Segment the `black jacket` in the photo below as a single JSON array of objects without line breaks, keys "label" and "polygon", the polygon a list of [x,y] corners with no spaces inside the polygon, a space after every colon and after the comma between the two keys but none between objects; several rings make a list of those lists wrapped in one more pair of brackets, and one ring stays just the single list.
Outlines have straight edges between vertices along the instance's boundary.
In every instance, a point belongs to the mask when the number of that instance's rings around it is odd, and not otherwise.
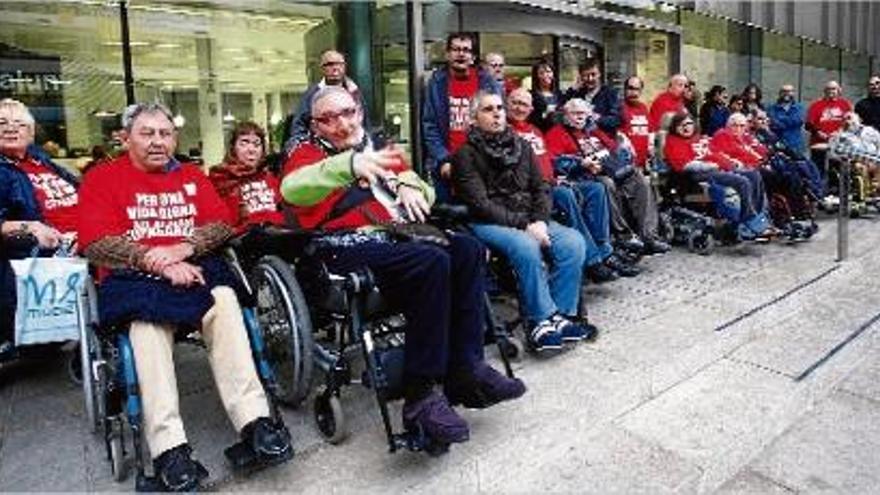
[{"label": "black jacket", "polygon": [[[622,122],[621,117],[621,104],[618,94],[616,90],[606,85],[602,85],[599,90],[593,98],[586,102],[593,106],[594,112],[600,115],[597,124],[599,128],[608,133],[612,134],[618,130]],[[560,106],[569,100],[575,98],[587,99],[587,90],[584,88],[569,88],[563,96],[563,100],[560,104]]]},{"label": "black jacket", "polygon": [[471,218],[476,222],[495,224],[522,229],[531,223],[537,221],[549,221],[552,202],[548,185],[543,179],[530,143],[522,142],[520,159],[515,165],[506,166],[500,161],[489,156],[469,141],[453,157],[453,174],[455,197],[468,206]]},{"label": "black jacket", "polygon": [[863,124],[873,127],[880,132],[880,98],[868,96],[855,104],[855,111],[859,116]]}]

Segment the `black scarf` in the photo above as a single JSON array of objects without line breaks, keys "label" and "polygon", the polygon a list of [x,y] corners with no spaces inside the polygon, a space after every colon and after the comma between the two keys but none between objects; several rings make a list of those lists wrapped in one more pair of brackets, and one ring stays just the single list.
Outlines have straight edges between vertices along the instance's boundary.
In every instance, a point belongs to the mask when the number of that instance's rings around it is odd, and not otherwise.
[{"label": "black scarf", "polygon": [[495,162],[507,167],[513,166],[519,163],[522,152],[522,140],[516,138],[515,134],[509,127],[500,133],[487,133],[474,126],[468,131],[468,140],[473,146],[493,159]]}]

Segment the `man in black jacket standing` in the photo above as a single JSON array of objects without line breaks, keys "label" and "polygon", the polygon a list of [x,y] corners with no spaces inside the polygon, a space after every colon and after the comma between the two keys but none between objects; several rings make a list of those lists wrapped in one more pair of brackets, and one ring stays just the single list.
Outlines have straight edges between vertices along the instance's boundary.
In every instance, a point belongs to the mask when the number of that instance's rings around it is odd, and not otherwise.
[{"label": "man in black jacket standing", "polygon": [[[472,101],[470,109],[471,123],[466,142],[453,157],[453,179],[457,197],[470,208],[473,233],[492,249],[504,255],[517,275],[523,311],[531,326],[527,336],[532,349],[539,351],[559,349],[563,342],[576,342],[587,338],[596,332],[595,328],[578,317],[581,281],[586,252],[584,239],[577,231],[550,220],[551,200],[548,184],[543,178],[531,147],[507,126],[506,113],[500,96],[480,90]],[[545,255],[549,261],[549,273],[545,273],[543,262]]]},{"label": "man in black jacket standing", "polygon": [[578,67],[578,79],[575,84],[564,93],[562,103],[574,98],[581,98],[591,105],[598,116],[597,126],[605,132],[612,135],[617,131],[621,124],[621,106],[618,92],[609,86],[601,84],[601,70],[599,58],[587,57]]},{"label": "man in black jacket standing", "polygon": [[870,126],[879,131],[880,131],[880,76],[872,76],[868,82],[868,96],[857,102],[855,106],[855,111],[859,116],[864,125]]}]

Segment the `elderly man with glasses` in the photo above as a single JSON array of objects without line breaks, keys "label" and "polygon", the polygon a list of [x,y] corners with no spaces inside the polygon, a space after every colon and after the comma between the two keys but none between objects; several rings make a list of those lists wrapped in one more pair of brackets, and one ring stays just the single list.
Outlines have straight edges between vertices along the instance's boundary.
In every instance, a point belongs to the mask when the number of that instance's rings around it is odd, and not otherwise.
[{"label": "elderly man with glasses", "polygon": [[[483,360],[485,249],[474,237],[450,233],[443,242],[404,241],[391,235],[391,223],[423,224],[434,199],[434,190],[409,168],[399,147],[378,144],[363,130],[361,110],[348,92],[328,86],[314,95],[311,140],[300,144],[289,156],[281,186],[282,197],[293,206],[302,228],[325,231],[314,240],[315,254],[334,272],[346,273],[364,267],[371,271],[382,294],[392,307],[403,311],[407,322],[403,377],[404,403],[402,412],[405,429],[422,431],[441,444],[459,443],[469,440],[468,423],[450,406],[460,404],[470,408],[484,408],[525,394],[524,383],[495,371]],[[394,205],[374,193],[380,186],[397,197]],[[443,392],[434,389],[442,382]]]},{"label": "elderly man with glasses", "polygon": [[[350,78],[346,74],[347,63],[344,55],[336,50],[327,50],[321,55],[320,66],[323,77],[318,83],[311,86],[301,97],[299,106],[293,114],[288,140],[285,147],[289,152],[296,144],[307,139],[311,121],[311,100],[315,93],[324,87],[331,86],[340,86],[350,93],[364,111],[366,108],[363,96],[357,84]],[[364,116],[367,127],[369,127],[369,119],[365,112]]]}]

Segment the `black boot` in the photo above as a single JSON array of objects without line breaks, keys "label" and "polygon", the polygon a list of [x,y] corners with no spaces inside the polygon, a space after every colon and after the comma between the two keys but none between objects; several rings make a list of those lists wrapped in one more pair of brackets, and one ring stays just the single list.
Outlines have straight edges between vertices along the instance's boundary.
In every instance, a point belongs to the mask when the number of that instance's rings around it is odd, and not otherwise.
[{"label": "black boot", "polygon": [[197,490],[202,479],[208,478],[208,472],[204,466],[191,458],[192,451],[188,444],[184,443],[163,452],[153,462],[155,475],[165,492],[185,492]]},{"label": "black boot", "polygon": [[252,449],[261,465],[266,466],[275,465],[285,462],[293,457],[294,453],[291,443],[290,433],[284,425],[277,423],[266,417],[261,417],[249,423],[242,428],[241,435],[242,441]]}]

